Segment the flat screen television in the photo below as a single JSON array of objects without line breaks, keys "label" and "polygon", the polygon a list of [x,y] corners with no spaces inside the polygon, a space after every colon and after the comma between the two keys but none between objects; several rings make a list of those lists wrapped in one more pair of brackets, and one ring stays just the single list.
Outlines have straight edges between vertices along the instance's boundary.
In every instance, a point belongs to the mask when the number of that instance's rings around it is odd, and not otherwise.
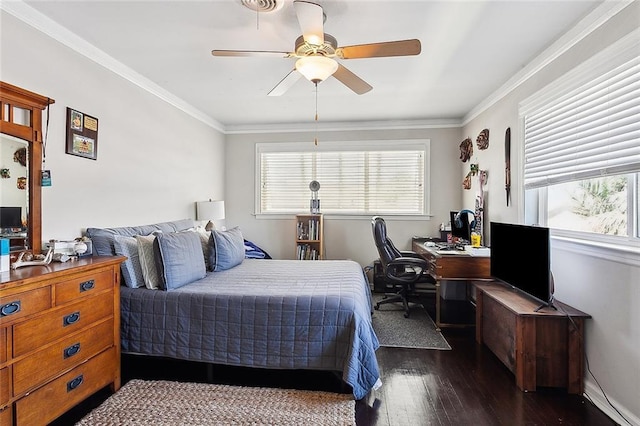
[{"label": "flat screen television", "polygon": [[553,296],[553,283],[551,275],[550,238],[549,228],[523,225],[495,222],[490,222],[491,253],[490,262],[490,272],[492,277],[534,298],[545,306],[552,306]]},{"label": "flat screen television", "polygon": [[22,219],[22,207],[0,207],[0,228],[23,228]]},{"label": "flat screen television", "polygon": [[459,220],[460,224],[458,225],[455,219],[459,211],[450,211],[451,235],[460,239],[470,242],[471,238],[470,233],[470,226],[468,214],[466,213],[461,214]]}]

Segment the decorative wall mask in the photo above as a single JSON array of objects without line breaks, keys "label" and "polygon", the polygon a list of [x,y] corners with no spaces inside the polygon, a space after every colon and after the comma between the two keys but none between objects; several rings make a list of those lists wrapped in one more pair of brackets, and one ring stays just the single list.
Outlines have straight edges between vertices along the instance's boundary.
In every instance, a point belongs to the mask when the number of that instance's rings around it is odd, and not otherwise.
[{"label": "decorative wall mask", "polygon": [[468,161],[471,157],[473,154],[473,144],[470,138],[466,138],[468,139],[463,140],[460,145],[460,159],[464,162]]},{"label": "decorative wall mask", "polygon": [[21,148],[17,150],[16,150],[14,154],[14,162],[17,162],[24,167],[26,167],[27,163],[27,152],[26,148]]},{"label": "decorative wall mask", "polygon": [[27,186],[27,178],[25,177],[18,177],[17,180],[17,188],[21,190],[25,190]]},{"label": "decorative wall mask", "polygon": [[487,149],[489,145],[489,129],[483,129],[478,136],[476,140],[477,145],[478,149],[483,150]]},{"label": "decorative wall mask", "polygon": [[471,189],[471,175],[470,173],[464,178],[463,183],[463,189],[467,190]]},{"label": "decorative wall mask", "polygon": [[1,169],[0,170],[0,177],[3,178],[10,178],[10,170],[7,168],[3,168]]}]

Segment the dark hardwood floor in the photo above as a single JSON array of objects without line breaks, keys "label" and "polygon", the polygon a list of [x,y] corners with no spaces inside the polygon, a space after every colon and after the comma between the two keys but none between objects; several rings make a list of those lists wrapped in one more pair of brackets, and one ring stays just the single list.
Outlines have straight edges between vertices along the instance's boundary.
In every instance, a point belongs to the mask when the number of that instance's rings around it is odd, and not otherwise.
[{"label": "dark hardwood floor", "polygon": [[[562,389],[539,389],[535,392],[522,392],[516,388],[513,375],[487,348],[476,344],[473,328],[442,330],[452,349],[448,351],[381,347],[377,352],[383,386],[355,404],[357,426],[408,425],[565,425],[588,426],[616,424],[581,395],[569,395]],[[318,390],[349,393],[350,389],[344,387],[336,374],[323,372],[266,370],[208,365],[197,363],[132,356],[122,356],[123,384],[133,378],[194,381],[253,386],[263,386]],[[105,389],[54,423],[54,425],[71,425],[109,396],[109,389]],[[433,317],[433,300],[425,300],[425,304]],[[452,310],[459,311],[453,303],[448,303],[450,316]]]}]

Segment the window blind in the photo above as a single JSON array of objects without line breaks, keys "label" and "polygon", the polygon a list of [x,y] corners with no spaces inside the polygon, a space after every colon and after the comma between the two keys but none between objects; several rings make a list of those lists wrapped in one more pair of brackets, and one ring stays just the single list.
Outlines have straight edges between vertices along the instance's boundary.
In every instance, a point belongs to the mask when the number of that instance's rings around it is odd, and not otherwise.
[{"label": "window blind", "polygon": [[360,214],[384,214],[421,215],[425,213],[425,148],[416,149],[415,145],[411,147],[392,149],[370,149],[352,148],[312,151],[259,151],[258,158],[260,166],[259,199],[260,213],[290,213],[308,210],[311,194],[309,183],[315,179],[322,185],[317,195],[321,202],[320,209],[323,213]]},{"label": "window blind", "polygon": [[524,183],[526,189],[547,186],[552,184],[596,177],[640,171],[640,57],[635,57],[607,72],[591,79],[558,98],[529,112],[524,118]]}]

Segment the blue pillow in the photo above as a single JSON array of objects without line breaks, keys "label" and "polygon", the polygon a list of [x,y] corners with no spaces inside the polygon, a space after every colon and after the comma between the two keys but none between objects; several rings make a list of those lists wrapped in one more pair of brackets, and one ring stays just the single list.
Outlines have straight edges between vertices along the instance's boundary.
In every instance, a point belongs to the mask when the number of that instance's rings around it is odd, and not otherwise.
[{"label": "blue pillow", "polygon": [[159,257],[159,266],[161,278],[164,284],[164,289],[168,291],[175,289],[200,279],[206,275],[206,271],[200,238],[196,232],[178,232],[176,233],[159,233],[156,237],[156,241]]},{"label": "blue pillow", "polygon": [[244,260],[245,252],[243,236],[238,226],[226,231],[212,230],[209,242],[209,271],[219,271],[232,268],[240,264]]}]

